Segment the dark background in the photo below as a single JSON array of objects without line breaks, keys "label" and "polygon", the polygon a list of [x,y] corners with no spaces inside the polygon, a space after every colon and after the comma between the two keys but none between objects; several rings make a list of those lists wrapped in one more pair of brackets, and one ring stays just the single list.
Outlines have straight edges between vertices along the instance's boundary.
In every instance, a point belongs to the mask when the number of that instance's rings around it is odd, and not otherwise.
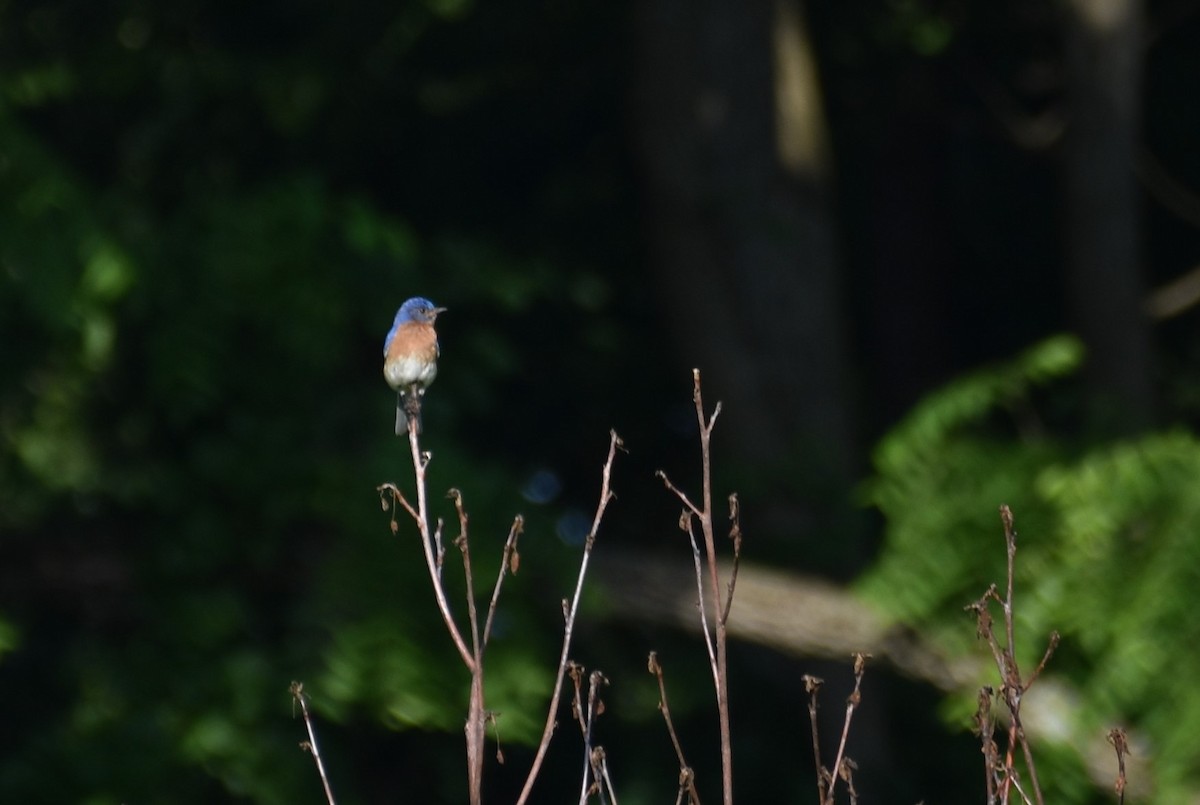
[{"label": "dark background", "polygon": [[[1200,770],[1187,757],[1186,705],[1145,681],[1183,673],[1184,622],[1195,591],[1190,427],[1199,409],[1194,299],[1186,284],[1200,251],[1199,9],[1194,2],[731,1],[411,3],[22,2],[0,3],[0,712],[0,800],[7,802],[321,802],[286,688],[298,678],[312,697],[339,802],[463,801],[461,728],[467,681],[440,626],[411,532],[392,537],[374,490],[384,480],[412,483],[405,445],[391,436],[393,396],[380,377],[382,340],[401,301],[421,294],[450,309],[438,321],[444,358],[424,411],[436,513],[454,518],[442,489],[464,490],[482,579],[491,577],[513,513],[527,518],[521,573],[507,586],[488,678],[508,763],[487,769],[489,800],[507,801],[521,784],[551,684],[561,613],[596,496],[609,427],[626,440],[599,551],[689,560],[674,503],[651,474],[661,467],[691,490],[699,479],[690,369],[702,368],[708,403],[724,402],[715,441],[717,499],[740,492],[748,561],[845,583],[872,577],[876,606],[938,640],[940,622],[974,639],[961,610],[1004,566],[995,505],[1023,501],[1054,546],[1107,533],[1170,535],[1171,558],[1133,581],[1129,551],[1111,547],[1113,610],[1145,613],[1138,628],[1080,604],[1077,650],[1064,648],[1063,674],[1084,692],[1088,723],[1139,725],[1163,753],[1161,791],[1195,790]],[[715,723],[700,640],[668,628],[612,617],[601,594],[587,600],[574,656],[613,679],[606,741],[623,802],[669,801],[677,774],[643,662],[658,649],[706,799],[719,792]],[[853,733],[865,802],[981,801],[979,747],[936,687],[887,670],[869,676],[866,711]],[[827,676],[830,742],[851,680],[848,663],[734,643],[735,778],[742,801],[810,800],[813,785],[800,673]],[[1055,370],[996,370],[928,414],[945,427],[923,431],[913,407],[931,391],[1068,331],[1087,351]],[[971,546],[949,587],[919,606],[879,588],[878,562],[892,544],[908,597],[953,545]],[[1056,495],[1094,460],[1147,486],[1099,484],[1092,501],[1114,495],[1129,506],[1081,526],[1065,513],[1095,510]],[[564,710],[539,802],[576,795],[577,735]],[[1058,802],[1111,801],[1061,745],[1046,748]],[[1097,690],[1104,654],[1137,633],[1162,635],[1111,683],[1127,697]],[[1056,625],[1055,555],[1028,570],[1036,611]],[[1122,469],[1168,452],[1175,470]],[[887,432],[917,464],[888,464]],[[1085,564],[1070,579],[1087,588],[1102,578]],[[900,478],[913,482],[895,501],[880,490]]]}]

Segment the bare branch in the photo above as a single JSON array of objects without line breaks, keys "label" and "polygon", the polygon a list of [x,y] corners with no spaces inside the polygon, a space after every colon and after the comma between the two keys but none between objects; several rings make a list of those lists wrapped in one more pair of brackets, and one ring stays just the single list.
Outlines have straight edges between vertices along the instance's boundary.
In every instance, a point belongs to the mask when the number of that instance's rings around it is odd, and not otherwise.
[{"label": "bare branch", "polygon": [[660,693],[659,710],[663,715],[670,739],[675,750],[680,768],[678,802],[682,802],[686,791],[688,805],[700,805],[700,800],[694,782],[694,771],[687,763],[676,731],[671,717],[665,687],[665,682],[662,667],[658,662],[656,652],[650,651],[648,659],[648,671],[656,677]]},{"label": "bare branch", "polygon": [[858,767],[856,763],[847,755],[838,766],[837,777],[845,782],[850,803],[850,805],[857,805],[858,799],[858,795],[853,782],[853,773]]},{"label": "bare branch", "polygon": [[1051,633],[1046,650],[1041,660],[1025,684],[1024,687],[1027,692],[1030,689],[1041,674],[1061,641],[1061,634],[1056,630]]},{"label": "bare branch", "polygon": [[[708,647],[717,703],[721,741],[723,805],[733,805],[732,767],[732,746],[729,715],[727,661],[727,637],[726,622],[732,598],[732,583],[727,601],[722,605],[720,577],[715,540],[713,517],[710,444],[712,431],[721,409],[719,402],[706,420],[703,401],[700,371],[693,368],[693,396],[700,439],[702,471],[702,503],[699,507],[681,490],[674,486],[660,469],[656,474],[688,509],[680,519],[680,528],[687,532],[693,545],[693,554],[696,559],[701,618]],[[699,521],[703,539],[710,595],[704,596],[703,572],[699,568],[699,550],[692,523],[692,516]],[[707,612],[711,607],[712,637],[710,642]],[[735,550],[740,541],[740,528],[735,543]]]},{"label": "bare branch", "polygon": [[863,653],[855,653],[854,660],[855,686],[851,694],[848,698],[843,727],[835,762],[831,770],[831,781],[824,800],[825,805],[833,805],[837,778],[843,779],[846,783],[852,797],[856,797],[852,789],[852,778],[849,771],[845,770],[843,764],[844,754],[852,719],[855,711],[861,702],[861,685],[865,670],[866,662],[870,655]]},{"label": "bare branch", "polygon": [[1121,728],[1113,728],[1107,735],[1109,741],[1113,746],[1117,755],[1118,767],[1118,775],[1114,787],[1118,797],[1118,805],[1123,805],[1126,785],[1126,756],[1130,753],[1127,732]]},{"label": "bare branch", "polygon": [[[410,418],[409,436],[417,496],[417,506],[415,510],[404,498],[393,484],[384,484],[379,489],[391,491],[394,500],[401,503],[412,516],[420,536],[428,573],[431,581],[437,605],[447,629],[464,664],[469,669],[473,669],[476,660],[468,647],[450,609],[440,571],[442,563],[441,536],[441,522],[435,532],[431,533],[428,514],[425,473],[431,454],[421,452],[414,424]],[[392,532],[397,531],[393,514]]]},{"label": "bare branch", "polygon": [[447,491],[447,497],[453,501],[459,521],[459,533],[454,542],[462,557],[465,585],[465,596],[468,612],[468,621],[471,631],[473,657],[476,665],[480,664],[482,659],[482,647],[477,608],[475,600],[472,569],[469,546],[468,525],[469,517],[464,507],[462,493],[456,487]]},{"label": "bare branch", "polygon": [[619,805],[608,767],[606,753],[601,746],[595,753],[594,770],[602,784],[602,791],[606,792],[613,805]]},{"label": "bare branch", "polygon": [[1030,798],[1021,785],[1019,776],[1018,776],[1014,769],[1007,779],[1007,782],[1011,783],[1012,787],[1016,789],[1021,798],[1022,802],[1026,805],[1032,805]]},{"label": "bare branch", "polygon": [[818,803],[825,803],[825,771],[820,759],[819,733],[817,716],[819,691],[823,683],[823,679],[810,675],[804,675],[802,678],[808,698],[808,710],[810,721],[818,791]]},{"label": "bare branch", "polygon": [[574,661],[568,661],[566,669],[566,675],[572,681],[573,694],[571,704],[572,718],[578,725],[583,738],[586,734],[582,689],[582,682],[586,669],[580,664]]},{"label": "bare branch", "polygon": [[1004,610],[1007,642],[1007,648],[1006,655],[1011,664],[1011,673],[1019,679],[1019,669],[1016,663],[1013,609],[1013,596],[1016,543],[1017,532],[1015,531],[1013,517],[1011,510],[1007,505],[1001,505],[1000,512],[1005,534],[1007,553],[1007,583],[1005,599],[1001,602]]},{"label": "bare branch", "polygon": [[[426,471],[432,459],[432,454],[419,448],[419,400],[414,393],[408,420],[409,443],[414,470],[417,501],[415,509],[395,490],[392,497],[403,504],[413,518],[419,534],[429,576],[437,605],[449,634],[471,676],[468,713],[464,729],[466,742],[468,790],[470,805],[480,805],[482,797],[483,748],[488,717],[484,702],[483,648],[474,593],[468,536],[468,516],[463,506],[461,492],[451,488],[448,495],[454,502],[459,521],[459,536],[454,540],[462,555],[466,585],[466,599],[471,640],[469,649],[450,608],[443,579],[445,549],[443,541],[444,522],[439,518],[431,532],[427,490]],[[393,515],[393,533],[397,530]]]},{"label": "bare branch", "polygon": [[556,719],[574,626],[591,553],[605,510],[614,496],[611,490],[611,474],[616,452],[623,445],[616,431],[612,430],[610,434],[610,446],[602,472],[602,480],[599,500],[591,529],[586,539],[573,597],[568,607],[564,598],[564,635],[556,679],[547,713],[547,718],[535,757],[517,802],[520,805],[527,802],[544,760],[555,728]]},{"label": "bare branch", "polygon": [[519,554],[517,550],[518,539],[523,530],[523,517],[518,514],[514,519],[508,535],[489,607],[483,634],[483,643],[485,648],[489,640],[502,584],[506,574],[510,572],[515,575],[519,564]]},{"label": "bare branch", "polygon": [[444,521],[438,517],[433,535],[433,539],[435,548],[436,564],[437,574],[440,582],[444,568],[445,549],[443,539],[444,525]]},{"label": "bare branch", "polygon": [[[1016,660],[1013,593],[1017,534],[1011,509],[1006,505],[1001,505],[1000,512],[1006,540],[1007,566],[1005,595],[1002,599],[993,583],[981,598],[965,608],[976,613],[978,636],[987,641],[1001,678],[1000,694],[1011,716],[1005,762],[991,773],[997,780],[998,794],[1001,802],[1006,802],[1009,788],[1014,788],[1026,802],[1031,797],[1040,805],[1044,804],[1032,751],[1022,722],[1021,705],[1024,694],[1042,673],[1060,640],[1057,632],[1052,633],[1046,652],[1028,681],[1023,680]],[[1006,644],[1002,648],[995,635],[994,623],[989,608],[992,601],[999,603],[1003,613]],[[1020,746],[1029,778],[1031,791],[1027,792],[1022,788],[1014,766],[1014,755],[1016,746]],[[985,742],[985,759],[988,748]]]},{"label": "bare branch", "polygon": [[668,490],[675,494],[689,511],[696,516],[701,516],[702,512],[688,497],[683,491],[673,484],[665,472],[660,469],[655,472],[655,477],[661,479]]},{"label": "bare branch", "polygon": [[293,681],[290,686],[290,691],[295,703],[299,704],[303,715],[308,735],[308,740],[300,745],[302,749],[309,752],[314,759],[324,790],[328,805],[335,805],[335,801],[319,750],[316,735],[301,682]]},{"label": "bare branch", "polygon": [[999,759],[998,750],[994,738],[994,723],[991,710],[994,691],[990,686],[980,688],[975,718],[976,729],[981,739],[982,746],[981,750],[985,760],[985,777],[987,797],[987,805],[996,805],[997,797],[997,783],[999,775]]},{"label": "bare branch", "polygon": [[722,623],[727,623],[733,600],[740,563],[742,536],[740,521],[740,506],[737,494],[733,493],[729,495],[730,520],[731,524],[729,537],[733,545],[733,560],[730,578],[727,588],[725,604],[721,617]]},{"label": "bare branch", "polygon": [[584,740],[584,766],[582,788],[579,803],[584,805],[591,792],[598,791],[601,802],[605,803],[606,781],[607,775],[604,769],[604,751],[602,747],[594,747],[592,741],[595,718],[605,710],[599,695],[600,686],[608,684],[606,677],[599,671],[593,671],[589,676],[589,684],[586,711],[583,710],[580,700],[580,684],[583,671],[582,666],[574,666],[572,670],[572,678],[575,685],[575,705]]},{"label": "bare branch", "polygon": [[[407,500],[395,484],[389,482],[378,486],[377,490],[380,494],[383,511],[392,511],[391,521],[393,534],[398,532],[398,526],[395,519],[394,504],[400,504],[415,520],[419,517],[418,513]],[[391,503],[387,500],[390,494]]]},{"label": "bare branch", "polygon": [[714,679],[718,679],[719,675],[714,639],[708,623],[707,612],[705,604],[703,569],[700,550],[694,531],[692,517],[686,517],[687,526],[686,531],[690,540],[696,577],[697,593],[697,607],[710,664],[710,669]]}]

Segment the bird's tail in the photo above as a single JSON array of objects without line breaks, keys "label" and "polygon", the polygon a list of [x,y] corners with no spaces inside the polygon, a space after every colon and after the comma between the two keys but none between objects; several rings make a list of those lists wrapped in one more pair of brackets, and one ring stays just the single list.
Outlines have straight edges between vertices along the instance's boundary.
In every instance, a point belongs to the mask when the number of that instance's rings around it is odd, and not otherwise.
[{"label": "bird's tail", "polygon": [[404,408],[404,403],[403,394],[398,393],[397,398],[395,428],[395,432],[397,436],[402,436],[406,434],[407,430],[407,417]]}]

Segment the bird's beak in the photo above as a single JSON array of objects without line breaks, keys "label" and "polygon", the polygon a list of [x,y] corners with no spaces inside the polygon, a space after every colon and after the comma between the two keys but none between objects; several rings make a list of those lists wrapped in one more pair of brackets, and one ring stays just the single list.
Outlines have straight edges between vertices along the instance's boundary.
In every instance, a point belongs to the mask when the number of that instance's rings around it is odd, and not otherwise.
[{"label": "bird's beak", "polygon": [[447,311],[447,308],[443,307],[436,307],[431,312],[434,317],[441,313]]}]

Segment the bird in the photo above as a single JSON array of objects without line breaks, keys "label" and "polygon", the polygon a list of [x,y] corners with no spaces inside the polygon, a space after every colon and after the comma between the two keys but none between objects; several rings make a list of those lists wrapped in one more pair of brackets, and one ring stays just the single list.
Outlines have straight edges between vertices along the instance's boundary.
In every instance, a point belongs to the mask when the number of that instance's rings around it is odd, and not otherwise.
[{"label": "bird", "polygon": [[397,392],[396,435],[403,435],[408,429],[409,413],[413,415],[416,434],[421,433],[420,398],[436,376],[440,351],[434,323],[438,315],[447,310],[422,297],[413,297],[404,302],[398,310],[392,326],[385,339],[383,352],[384,356],[383,374],[389,386]]}]

